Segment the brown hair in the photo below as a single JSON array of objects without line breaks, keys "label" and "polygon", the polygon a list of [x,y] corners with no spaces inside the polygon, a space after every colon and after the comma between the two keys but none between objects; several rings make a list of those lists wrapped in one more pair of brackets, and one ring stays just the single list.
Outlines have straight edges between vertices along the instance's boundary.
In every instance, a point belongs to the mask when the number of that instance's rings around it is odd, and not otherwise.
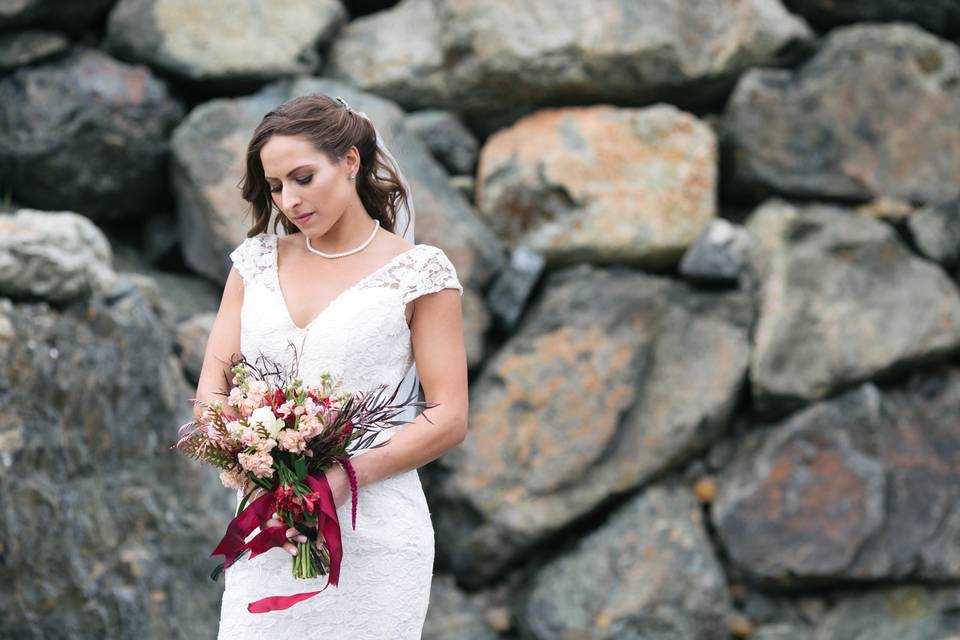
[{"label": "brown hair", "polygon": [[[251,237],[266,231],[276,206],[265,178],[260,156],[261,149],[273,135],[302,136],[333,162],[341,160],[352,145],[359,151],[360,164],[355,183],[360,200],[368,213],[379,221],[381,226],[389,231],[394,231],[398,208],[407,195],[397,175],[377,147],[375,130],[372,122],[327,95],[316,93],[290,99],[267,113],[254,131],[246,152],[245,173],[240,183],[243,198],[250,204],[253,224],[246,234]],[[300,232],[298,228],[281,214],[274,218],[273,233],[281,223],[288,234]]]}]

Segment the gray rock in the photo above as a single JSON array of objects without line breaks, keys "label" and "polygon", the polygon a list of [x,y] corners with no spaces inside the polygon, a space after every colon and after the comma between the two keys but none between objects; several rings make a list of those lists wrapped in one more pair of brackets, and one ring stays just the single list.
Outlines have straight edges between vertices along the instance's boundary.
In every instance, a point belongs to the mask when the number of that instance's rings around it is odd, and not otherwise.
[{"label": "gray rock", "polygon": [[750,238],[745,229],[722,218],[716,218],[706,227],[692,246],[685,252],[679,266],[679,270],[682,275],[695,281],[737,284],[747,272]]},{"label": "gray rock", "polygon": [[216,313],[199,313],[180,323],[176,331],[176,341],[175,346],[184,370],[188,376],[188,380],[194,384],[198,382],[204,358],[206,344],[216,316]]},{"label": "gray rock", "polygon": [[907,226],[915,244],[922,254],[940,263],[946,268],[954,272],[960,264],[960,198],[924,207],[911,214],[907,219]]},{"label": "gray rock", "polygon": [[32,207],[60,210],[66,208],[102,221],[128,218],[156,207],[167,195],[168,134],[182,116],[182,108],[168,93],[166,86],[145,68],[121,63],[93,49],[76,49],[63,57],[19,70],[0,80],[0,185],[12,192],[13,199]]},{"label": "gray rock", "polygon": [[7,71],[45,59],[62,52],[68,47],[69,41],[63,34],[50,31],[32,29],[18,32],[7,33],[0,35],[0,72]]},{"label": "gray rock", "polygon": [[840,580],[956,580],[960,575],[960,473],[952,458],[960,443],[955,417],[960,409],[960,369],[941,369],[914,375],[902,386],[883,393],[870,383],[800,411],[769,429],[756,430],[740,442],[735,460],[722,474],[711,514],[720,540],[731,562],[753,579],[778,586],[810,587]]},{"label": "gray rock", "polygon": [[319,48],[325,45],[346,18],[346,11],[339,0],[292,0],[279,6],[266,0],[218,0],[198,3],[187,0],[120,0],[109,15],[105,47],[120,57],[140,61],[169,73],[197,82],[217,82],[221,86],[253,84],[301,73],[312,73],[319,65]]},{"label": "gray rock", "polygon": [[464,336],[468,368],[475,371],[483,361],[486,355],[485,336],[491,324],[491,316],[485,304],[483,297],[472,288],[466,287],[461,298]]},{"label": "gray rock", "polygon": [[820,29],[829,29],[836,26],[861,21],[897,21],[914,22],[930,31],[947,36],[951,36],[960,33],[960,4],[955,0],[927,0],[920,2],[909,0],[845,0],[841,3],[834,0],[785,0],[785,4],[792,10],[801,15]]},{"label": "gray rock", "polygon": [[451,186],[462,195],[464,199],[471,203],[474,201],[474,197],[476,185],[475,177],[471,175],[460,175],[456,176],[451,176],[449,180]]},{"label": "gray rock", "polygon": [[546,262],[541,255],[521,244],[515,248],[511,254],[509,264],[498,276],[491,288],[487,298],[491,312],[502,327],[509,331],[514,330],[524,310],[532,292],[544,271]]},{"label": "gray rock", "polygon": [[95,293],[101,293],[110,288],[115,277],[111,264],[111,251],[108,241],[95,225],[86,218],[71,212],[48,212],[26,209],[22,209],[12,214],[0,214],[0,296],[29,300],[41,300],[62,304],[84,299]]},{"label": "gray rock", "polygon": [[960,347],[960,297],[954,284],[939,267],[910,253],[888,224],[833,206],[817,205],[798,207],[774,199],[755,209],[746,224],[752,239],[752,262],[760,280],[760,312],[755,331],[750,375],[755,402],[760,411],[783,411],[825,396],[863,380],[895,372],[911,365],[943,357]]},{"label": "gray rock", "polygon": [[788,623],[774,623],[757,627],[753,633],[749,636],[751,640],[814,640],[813,630],[806,626]]},{"label": "gray rock", "polygon": [[831,610],[817,630],[814,640],[955,640],[960,637],[960,623],[957,619],[956,611],[960,606],[960,591],[956,588],[935,588],[918,585],[907,585],[843,596],[838,604]]},{"label": "gray rock", "polygon": [[902,25],[859,25],[830,31],[816,55],[797,70],[752,69],[742,77],[728,103],[722,126],[724,146],[730,162],[731,192],[751,199],[774,193],[800,197],[865,200],[881,195],[917,202],[933,202],[957,197],[960,191],[960,131],[955,124],[960,120],[960,48],[912,26]]},{"label": "gray rock", "polygon": [[536,578],[524,610],[524,621],[531,637],[540,640],[563,638],[672,640],[677,638],[723,640],[729,637],[725,623],[731,609],[731,600],[719,562],[712,554],[710,542],[705,532],[699,505],[691,493],[683,488],[654,486],[648,489],[616,512],[607,523],[580,541],[575,550],[545,567]]},{"label": "gray rock", "polygon": [[749,66],[764,63],[790,44],[806,41],[812,35],[803,20],[789,14],[777,0],[737,0],[723,3],[701,0],[683,2],[614,0],[583,3],[572,0],[536,0],[518,4],[507,0],[404,0],[391,9],[351,21],[334,42],[327,74],[343,78],[363,89],[388,97],[411,109],[442,108],[476,116],[520,114],[537,106],[599,102],[635,104],[674,95],[680,97],[712,91]]},{"label": "gray rock", "polygon": [[476,165],[479,147],[477,139],[465,126],[456,113],[448,111],[434,110],[424,110],[409,114],[406,118],[406,126],[422,139],[435,158],[452,174],[472,174]]},{"label": "gray rock", "polygon": [[171,351],[170,337],[135,290],[112,301],[99,299],[58,312],[42,304],[16,305],[0,300],[0,381],[4,408],[0,421],[0,529],[5,579],[0,586],[4,638],[214,638],[221,589],[206,577],[214,562],[207,558],[231,515],[233,494],[220,486],[215,474],[169,451],[178,425],[189,415],[188,392]]},{"label": "gray rock", "polygon": [[465,640],[497,640],[498,636],[484,620],[481,604],[458,589],[452,577],[438,574],[433,576],[431,587],[430,602],[422,633],[421,640],[447,640],[454,638]]},{"label": "gray rock", "polygon": [[610,272],[583,266],[551,274],[540,299],[517,334],[489,361],[471,389],[470,434],[463,444],[441,457],[441,463],[450,470],[436,504],[445,505],[434,515],[439,553],[467,587],[497,577],[506,566],[546,538],[557,533],[616,494],[629,491],[705,447],[724,428],[744,381],[749,351],[750,301],[744,293],[699,293],[671,280],[627,272]]},{"label": "gray rock", "polygon": [[29,25],[40,24],[72,32],[80,32],[102,16],[115,0],[85,0],[81,3],[74,0],[0,0],[0,29],[20,28]]},{"label": "gray rock", "polygon": [[174,158],[173,174],[181,239],[185,260],[194,270],[216,282],[224,281],[231,265],[227,254],[245,238],[247,226],[238,213],[248,208],[236,186],[243,174],[243,160],[250,135],[266,112],[290,97],[317,92],[343,97],[354,108],[364,112],[372,119],[391,150],[400,159],[404,173],[418,197],[416,203],[416,242],[437,245],[451,258],[464,285],[482,287],[499,268],[502,261],[501,248],[493,234],[483,225],[467,202],[449,184],[445,174],[420,141],[404,128],[402,112],[393,104],[339,82],[305,78],[292,83],[282,81],[266,87],[255,95],[236,99],[219,99],[197,106],[175,132],[172,143]]},{"label": "gray rock", "polygon": [[507,245],[527,244],[554,265],[585,261],[597,263],[626,262],[660,270],[674,266],[716,213],[716,143],[712,129],[696,118],[669,105],[662,104],[642,109],[621,109],[606,105],[541,110],[489,138],[483,148],[477,178],[477,204],[481,212]]}]

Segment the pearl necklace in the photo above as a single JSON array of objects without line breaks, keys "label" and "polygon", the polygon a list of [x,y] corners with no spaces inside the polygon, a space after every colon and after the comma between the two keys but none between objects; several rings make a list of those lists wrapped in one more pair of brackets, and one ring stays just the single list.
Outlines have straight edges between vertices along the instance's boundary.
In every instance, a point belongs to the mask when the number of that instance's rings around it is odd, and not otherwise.
[{"label": "pearl necklace", "polygon": [[380,225],[379,220],[374,219],[375,224],[372,232],[368,238],[363,243],[357,247],[344,252],[331,254],[322,252],[312,247],[309,237],[304,234],[307,249],[315,254],[325,258],[338,258],[348,256],[357,253],[367,247],[373,240]]}]

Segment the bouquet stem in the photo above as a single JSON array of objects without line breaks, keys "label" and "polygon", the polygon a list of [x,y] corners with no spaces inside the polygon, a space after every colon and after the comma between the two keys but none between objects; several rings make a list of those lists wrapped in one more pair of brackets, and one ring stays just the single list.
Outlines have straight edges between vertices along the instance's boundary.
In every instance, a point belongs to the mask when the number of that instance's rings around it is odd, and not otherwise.
[{"label": "bouquet stem", "polygon": [[297,543],[297,554],[294,559],[293,566],[293,577],[300,579],[309,579],[318,577],[320,573],[315,563],[311,549],[312,543],[308,540],[307,542]]}]

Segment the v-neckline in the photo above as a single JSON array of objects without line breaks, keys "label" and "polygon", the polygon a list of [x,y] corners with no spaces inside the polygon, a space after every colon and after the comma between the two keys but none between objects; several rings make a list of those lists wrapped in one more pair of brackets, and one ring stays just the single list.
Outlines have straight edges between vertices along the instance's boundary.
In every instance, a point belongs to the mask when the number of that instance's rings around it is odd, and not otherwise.
[{"label": "v-neckline", "polygon": [[279,236],[274,234],[273,251],[274,283],[288,322],[292,327],[299,331],[306,331],[337,302],[345,295],[380,273],[401,257],[415,250],[419,245],[414,246],[394,256],[385,263],[338,293],[303,327],[296,324],[292,317],[281,287],[279,275]]}]

